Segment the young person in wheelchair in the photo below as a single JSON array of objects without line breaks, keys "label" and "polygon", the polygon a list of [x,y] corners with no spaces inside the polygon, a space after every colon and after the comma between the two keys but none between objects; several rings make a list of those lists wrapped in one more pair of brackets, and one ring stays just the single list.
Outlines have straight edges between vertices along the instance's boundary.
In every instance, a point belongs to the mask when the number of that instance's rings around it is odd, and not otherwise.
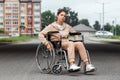
[{"label": "young person in wheelchair", "polygon": [[[75,30],[69,25],[64,22],[65,21],[66,13],[64,10],[58,10],[57,15],[57,20],[54,22],[50,24],[44,29],[39,33],[39,38],[43,44],[45,44],[48,49],[50,50],[51,48],[49,43],[45,37],[46,36],[48,32],[53,31],[59,31],[59,32],[62,36],[62,48],[66,50],[67,50],[68,54],[68,59],[70,67],[69,69],[74,70],[78,70],[81,68],[75,64],[75,50],[77,50],[80,54],[80,56],[84,63],[86,72],[88,72],[95,71],[95,67],[91,64],[89,63],[86,51],[84,46],[82,42],[73,42],[68,40],[68,36],[70,32],[75,32]],[[52,40],[55,41],[59,40],[60,36],[57,34],[53,36],[52,35]],[[76,37],[77,39],[77,36]]]}]

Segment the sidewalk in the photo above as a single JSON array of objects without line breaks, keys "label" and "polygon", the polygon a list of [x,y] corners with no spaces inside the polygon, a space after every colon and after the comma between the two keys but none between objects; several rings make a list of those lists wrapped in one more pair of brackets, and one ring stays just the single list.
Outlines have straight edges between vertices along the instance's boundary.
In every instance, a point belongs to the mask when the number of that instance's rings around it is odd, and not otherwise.
[{"label": "sidewalk", "polygon": [[40,40],[38,39],[32,39],[28,41],[15,43],[16,44],[39,44],[40,42]]}]

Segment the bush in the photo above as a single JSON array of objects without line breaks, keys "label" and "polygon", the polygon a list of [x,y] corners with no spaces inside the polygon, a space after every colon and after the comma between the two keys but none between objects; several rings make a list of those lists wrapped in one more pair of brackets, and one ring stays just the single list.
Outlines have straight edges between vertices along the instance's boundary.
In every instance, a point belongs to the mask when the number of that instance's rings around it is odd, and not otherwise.
[{"label": "bush", "polygon": [[4,31],[2,30],[0,30],[0,33],[4,33]]}]

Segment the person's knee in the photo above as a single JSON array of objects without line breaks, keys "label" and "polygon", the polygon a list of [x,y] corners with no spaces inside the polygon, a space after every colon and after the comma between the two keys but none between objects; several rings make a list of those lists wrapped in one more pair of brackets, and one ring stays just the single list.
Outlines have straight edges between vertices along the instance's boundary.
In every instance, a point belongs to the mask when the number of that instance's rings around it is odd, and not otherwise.
[{"label": "person's knee", "polygon": [[69,42],[68,45],[72,47],[73,45],[74,47],[74,43],[73,42]]},{"label": "person's knee", "polygon": [[84,44],[81,42],[76,42],[75,45],[77,48],[84,47]]},{"label": "person's knee", "polygon": [[83,46],[83,42],[77,42],[77,45],[81,46],[82,44]]}]

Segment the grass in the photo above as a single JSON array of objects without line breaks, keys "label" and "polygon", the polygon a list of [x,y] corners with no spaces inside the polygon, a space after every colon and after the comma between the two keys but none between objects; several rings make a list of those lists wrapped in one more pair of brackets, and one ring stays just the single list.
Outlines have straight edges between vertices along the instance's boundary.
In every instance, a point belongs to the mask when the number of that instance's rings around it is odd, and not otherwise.
[{"label": "grass", "polygon": [[100,38],[111,39],[115,39],[120,40],[120,36],[100,36]]},{"label": "grass", "polygon": [[114,39],[120,39],[120,36],[107,36],[105,37],[105,36],[101,38],[103,38]]},{"label": "grass", "polygon": [[111,36],[112,39],[120,39],[120,36]]},{"label": "grass", "polygon": [[14,37],[6,38],[2,38],[1,37],[0,42],[16,42],[27,41],[34,38],[37,38],[37,36],[32,36],[34,37],[28,36],[22,36],[18,37]]}]

